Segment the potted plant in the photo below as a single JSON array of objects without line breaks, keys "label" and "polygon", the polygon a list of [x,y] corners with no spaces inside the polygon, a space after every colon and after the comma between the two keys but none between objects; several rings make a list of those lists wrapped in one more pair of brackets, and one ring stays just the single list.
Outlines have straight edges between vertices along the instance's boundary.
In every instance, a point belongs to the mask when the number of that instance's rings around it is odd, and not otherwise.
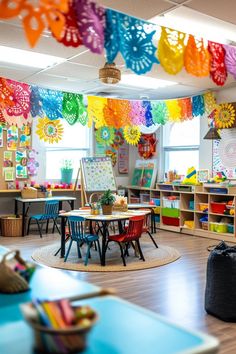
[{"label": "potted plant", "polygon": [[112,214],[112,208],[115,201],[115,197],[111,190],[110,189],[106,191],[105,191],[103,195],[101,197],[99,201],[101,205],[102,209],[104,215],[108,215]]},{"label": "potted plant", "polygon": [[62,161],[61,174],[61,183],[64,183],[70,185],[72,180],[73,170],[73,164],[72,160],[65,159]]}]

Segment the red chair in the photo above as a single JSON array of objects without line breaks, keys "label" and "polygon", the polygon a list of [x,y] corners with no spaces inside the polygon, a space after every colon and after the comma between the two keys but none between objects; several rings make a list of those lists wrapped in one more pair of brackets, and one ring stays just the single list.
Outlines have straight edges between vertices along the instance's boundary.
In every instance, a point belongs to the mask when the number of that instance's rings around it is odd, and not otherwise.
[{"label": "red chair", "polygon": [[151,239],[156,248],[158,248],[158,246],[155,240],[150,231],[151,219],[151,215],[150,210],[151,209],[141,208],[138,210],[149,211],[149,213],[144,216],[143,233],[147,233]]},{"label": "red chair", "polygon": [[[124,266],[126,266],[125,255],[128,254],[128,248],[129,244],[135,241],[137,246],[140,257],[141,260],[145,261],[141,248],[139,240],[143,232],[144,216],[134,216],[129,219],[129,223],[127,227],[124,232],[118,235],[112,235],[108,236],[108,239],[106,245],[106,251],[108,246],[109,242],[114,241],[112,242],[117,242],[119,245]],[[125,251],[123,247],[124,244],[126,246]]]}]

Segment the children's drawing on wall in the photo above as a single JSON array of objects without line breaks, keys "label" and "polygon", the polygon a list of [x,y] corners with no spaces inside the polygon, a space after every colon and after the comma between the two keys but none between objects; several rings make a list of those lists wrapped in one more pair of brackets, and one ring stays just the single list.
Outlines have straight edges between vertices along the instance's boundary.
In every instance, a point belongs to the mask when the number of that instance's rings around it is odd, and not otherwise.
[{"label": "children's drawing on wall", "polygon": [[5,168],[9,167],[13,167],[13,162],[12,151],[4,151],[3,160],[3,167]]},{"label": "children's drawing on wall", "polygon": [[26,125],[22,125],[24,126],[20,129],[20,147],[23,148],[30,148],[31,144],[31,130],[30,126]]},{"label": "children's drawing on wall", "polygon": [[27,163],[28,162],[26,150],[22,151],[16,151],[16,178],[22,178],[26,179],[28,178]]},{"label": "children's drawing on wall", "polygon": [[17,150],[18,138],[18,130],[17,126],[12,125],[12,126],[7,129],[7,148],[8,150],[12,150],[16,151]]}]

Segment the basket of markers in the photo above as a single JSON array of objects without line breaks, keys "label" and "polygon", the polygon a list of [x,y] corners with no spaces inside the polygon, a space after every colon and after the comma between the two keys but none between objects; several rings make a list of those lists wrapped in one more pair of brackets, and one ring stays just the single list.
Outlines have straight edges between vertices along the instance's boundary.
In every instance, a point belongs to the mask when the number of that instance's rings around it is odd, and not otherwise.
[{"label": "basket of markers", "polygon": [[98,319],[98,315],[90,306],[80,305],[74,306],[68,299],[61,299],[63,300],[51,301],[43,301],[35,300],[31,303],[21,305],[21,309],[26,320],[34,332],[34,351],[37,353],[56,353],[61,354],[78,353],[85,349],[87,342],[86,338],[88,333],[92,328]]}]

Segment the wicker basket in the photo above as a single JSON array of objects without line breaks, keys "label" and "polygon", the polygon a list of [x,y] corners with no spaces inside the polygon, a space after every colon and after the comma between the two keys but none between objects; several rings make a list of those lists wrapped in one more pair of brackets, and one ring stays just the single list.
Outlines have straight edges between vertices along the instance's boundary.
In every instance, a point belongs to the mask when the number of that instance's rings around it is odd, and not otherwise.
[{"label": "wicker basket", "polygon": [[37,198],[46,198],[47,196],[47,192],[45,192],[37,191]]},{"label": "wicker basket", "polygon": [[22,189],[21,192],[21,197],[24,199],[36,199],[37,197],[37,189],[30,188],[28,189]]},{"label": "wicker basket", "polygon": [[113,205],[113,211],[119,211],[124,212],[128,211],[128,205],[126,204],[122,205]]},{"label": "wicker basket", "polygon": [[17,237],[22,236],[22,217],[17,217],[13,215],[11,216],[4,216],[0,217],[1,231],[1,235],[4,236],[13,237]]},{"label": "wicker basket", "polygon": [[29,287],[27,281],[16,272],[7,265],[6,260],[6,259],[9,254],[14,254],[14,257],[17,261],[19,263],[25,266],[26,266],[26,264],[24,260],[20,257],[20,253],[17,249],[16,251],[12,250],[14,251],[10,251],[4,255],[1,262],[0,263],[0,292],[5,293],[17,293],[25,291],[29,289]]}]

